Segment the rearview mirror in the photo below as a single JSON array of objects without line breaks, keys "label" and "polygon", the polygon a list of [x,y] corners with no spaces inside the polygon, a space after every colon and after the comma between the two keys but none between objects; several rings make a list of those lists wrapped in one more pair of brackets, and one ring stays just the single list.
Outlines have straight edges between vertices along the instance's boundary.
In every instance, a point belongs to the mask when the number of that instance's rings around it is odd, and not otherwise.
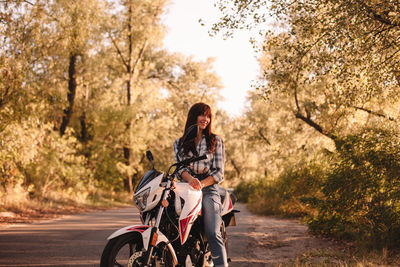
[{"label": "rearview mirror", "polygon": [[148,160],[152,163],[153,167],[154,170],[154,168],[153,157],[151,151],[149,150],[146,151],[146,156]]}]

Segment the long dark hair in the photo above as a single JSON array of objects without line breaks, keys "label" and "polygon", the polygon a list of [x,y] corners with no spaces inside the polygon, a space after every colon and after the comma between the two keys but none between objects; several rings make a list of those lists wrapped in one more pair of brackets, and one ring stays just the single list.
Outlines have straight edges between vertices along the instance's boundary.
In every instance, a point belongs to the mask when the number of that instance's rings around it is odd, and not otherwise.
[{"label": "long dark hair", "polygon": [[[197,124],[197,120],[198,116],[203,115],[210,117],[210,121],[206,128],[203,131],[203,135],[204,133],[206,139],[207,147],[209,153],[214,153],[216,146],[216,135],[212,133],[212,115],[210,106],[204,103],[199,102],[193,105],[190,109],[188,113],[183,136],[180,139],[179,143],[181,145],[182,139],[188,128],[192,125]],[[191,139],[193,140],[189,140],[183,144],[183,150],[185,155],[188,155],[189,151],[192,151],[193,155],[197,155],[196,147],[195,143],[195,139]]]}]

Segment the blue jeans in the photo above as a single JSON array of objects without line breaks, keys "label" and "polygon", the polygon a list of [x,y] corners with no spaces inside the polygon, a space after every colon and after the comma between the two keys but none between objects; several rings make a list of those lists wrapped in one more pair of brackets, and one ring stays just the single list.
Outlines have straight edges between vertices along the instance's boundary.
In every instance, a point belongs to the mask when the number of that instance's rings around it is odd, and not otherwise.
[{"label": "blue jeans", "polygon": [[203,194],[202,205],[202,214],[204,222],[205,234],[207,238],[211,253],[214,266],[219,267],[228,267],[227,258],[227,254],[221,232],[220,227],[222,222],[221,211],[222,208],[221,199],[215,184],[208,187],[202,189]]}]

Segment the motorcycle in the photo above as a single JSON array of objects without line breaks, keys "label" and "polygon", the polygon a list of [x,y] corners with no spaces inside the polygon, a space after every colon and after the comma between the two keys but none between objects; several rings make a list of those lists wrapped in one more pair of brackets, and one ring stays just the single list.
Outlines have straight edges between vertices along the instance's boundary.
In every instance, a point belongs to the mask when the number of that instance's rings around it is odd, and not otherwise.
[{"label": "motorcycle", "polygon": [[[206,159],[206,155],[189,158],[171,165],[166,173],[155,170],[152,153],[147,151],[146,156],[153,166],[153,169],[145,173],[134,192],[134,202],[140,213],[140,217],[143,225],[131,225],[118,230],[108,237],[108,241],[102,253],[100,267],[123,266],[135,267],[142,266],[178,266],[187,267],[200,266],[204,267],[213,265],[207,240],[204,233],[204,226],[201,218],[202,200],[202,192],[194,190],[188,183],[174,181],[178,171],[194,162]],[[226,227],[236,225],[235,213],[239,211],[233,209],[236,199],[232,192],[219,187],[222,206],[222,216],[221,231],[228,253],[228,241],[226,233]],[[198,127],[194,124],[187,132],[183,138],[183,142],[190,140],[197,135]],[[170,173],[173,167],[174,171]]]}]

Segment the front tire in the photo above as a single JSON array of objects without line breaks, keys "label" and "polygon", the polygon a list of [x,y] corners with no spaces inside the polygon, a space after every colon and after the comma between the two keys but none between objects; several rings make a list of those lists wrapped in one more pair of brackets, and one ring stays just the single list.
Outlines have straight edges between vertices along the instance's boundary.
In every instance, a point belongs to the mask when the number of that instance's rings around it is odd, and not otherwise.
[{"label": "front tire", "polygon": [[103,251],[101,258],[100,267],[129,266],[139,266],[142,254],[143,243],[141,235],[136,232],[128,233],[114,238],[109,241]]},{"label": "front tire", "polygon": [[[134,232],[132,233],[128,233],[109,240],[102,254],[101,258],[100,267],[112,267],[116,266],[121,267],[138,267],[144,265],[143,261],[144,257],[142,237],[140,233]],[[173,259],[171,254],[167,247],[164,243],[160,243],[157,247],[154,248],[153,253],[152,262],[153,266],[159,266],[170,267],[174,266]]]}]

